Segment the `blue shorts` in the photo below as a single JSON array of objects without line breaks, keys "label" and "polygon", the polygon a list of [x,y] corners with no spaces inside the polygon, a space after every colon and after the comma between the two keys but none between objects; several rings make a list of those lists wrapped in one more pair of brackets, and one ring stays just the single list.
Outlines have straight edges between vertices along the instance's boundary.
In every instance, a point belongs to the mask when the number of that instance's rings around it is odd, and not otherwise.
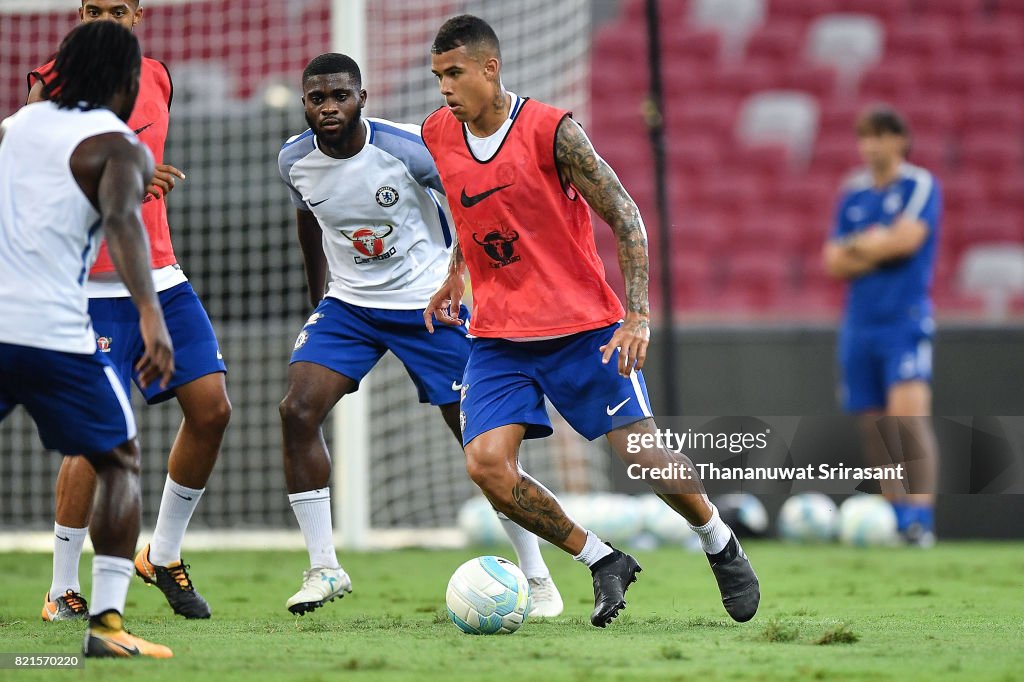
[{"label": "blue shorts", "polygon": [[75,354],[0,343],[0,421],[18,404],[24,405],[37,427],[45,448],[69,455],[106,453],[136,436],[136,425],[127,394],[106,357],[98,350],[92,355]]},{"label": "blue shorts", "polygon": [[[167,387],[162,390],[158,382],[153,382],[145,389],[139,387],[148,404],[160,403],[173,397],[175,389],[208,374],[227,371],[210,320],[198,297],[187,281],[158,293],[166,324],[174,349],[175,371]],[[130,298],[91,298],[89,302],[89,310],[99,349],[104,352],[116,371],[127,394],[131,380],[138,384],[138,375],[134,367],[145,351],[139,328],[139,314]]]},{"label": "blue shorts", "polygon": [[[331,297],[322,300],[297,337],[290,362],[309,362],[326,367],[359,383],[389,349],[403,364],[417,389],[420,402],[441,405],[457,402],[471,342],[466,336],[468,323],[460,328],[436,323],[434,335],[424,327],[423,310],[390,310],[356,306]],[[462,305],[459,318],[469,321],[469,310]]]},{"label": "blue shorts", "polygon": [[620,325],[616,324],[551,340],[522,342],[474,337],[464,379],[462,402],[463,440],[464,446],[484,432],[510,424],[526,424],[526,438],[540,438],[552,434],[552,427],[545,408],[545,396],[573,428],[587,439],[592,440],[614,429],[652,416],[645,382],[641,372],[635,372],[627,379],[618,373],[618,350],[607,364],[602,364],[600,347],[609,340]]},{"label": "blue shorts", "polygon": [[932,381],[932,324],[930,320],[908,322],[900,325],[876,327],[856,327],[844,324],[839,335],[838,358],[842,375],[841,388],[841,401],[845,410],[852,413],[886,409],[888,391],[896,384],[909,381]]}]

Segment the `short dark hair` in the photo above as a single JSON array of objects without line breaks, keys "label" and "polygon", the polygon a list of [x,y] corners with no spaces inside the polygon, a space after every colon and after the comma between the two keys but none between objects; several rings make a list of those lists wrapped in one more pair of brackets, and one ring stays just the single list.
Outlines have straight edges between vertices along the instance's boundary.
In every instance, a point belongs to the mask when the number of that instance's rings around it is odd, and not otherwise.
[{"label": "short dark hair", "polygon": [[[141,0],[125,0],[130,4],[134,6],[136,10],[141,6]],[[81,6],[84,7],[89,0],[81,0]]]},{"label": "short dark hair", "polygon": [[887,105],[875,105],[864,111],[857,120],[855,129],[858,136],[893,134],[909,139],[910,135],[909,127],[905,119],[893,108]]},{"label": "short dark hair", "polygon": [[500,44],[496,34],[490,25],[484,20],[472,15],[465,14],[451,18],[444,23],[439,30],[433,42],[431,49],[432,54],[441,54],[462,46],[475,50],[482,47],[491,50],[500,60]]},{"label": "short dark hair", "polygon": [[360,68],[356,62],[349,56],[339,53],[324,53],[315,57],[308,63],[303,72],[302,77],[303,84],[311,77],[319,75],[342,73],[348,74],[360,90],[362,86]]},{"label": "short dark hair", "polygon": [[131,90],[141,68],[142,53],[138,40],[129,30],[114,22],[99,21],[77,25],[62,41],[53,66],[54,78],[42,89],[42,97],[53,101],[61,108],[72,108],[80,106],[88,110],[106,106],[117,93]]}]

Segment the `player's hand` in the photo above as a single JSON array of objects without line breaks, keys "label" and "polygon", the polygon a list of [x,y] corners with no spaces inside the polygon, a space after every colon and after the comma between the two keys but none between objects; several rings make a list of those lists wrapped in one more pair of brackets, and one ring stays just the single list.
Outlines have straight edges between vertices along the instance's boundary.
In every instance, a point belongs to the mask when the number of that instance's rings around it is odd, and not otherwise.
[{"label": "player's hand", "polygon": [[465,290],[465,282],[462,274],[450,274],[445,280],[441,287],[431,298],[423,314],[425,326],[430,333],[434,333],[433,319],[436,318],[439,322],[453,326],[461,326],[464,322],[459,316],[462,300]]},{"label": "player's hand", "polygon": [[140,330],[144,344],[144,353],[141,359],[136,363],[135,368],[139,374],[139,383],[144,389],[155,379],[159,379],[161,389],[165,389],[175,371],[173,346],[161,310],[157,308],[147,308],[140,310]]},{"label": "player's hand", "polygon": [[624,322],[615,332],[610,340],[599,349],[602,353],[602,363],[607,364],[613,356],[615,350],[619,349],[618,371],[622,377],[629,377],[633,370],[641,370],[645,362],[650,338],[649,320],[647,315],[631,312],[626,315]]},{"label": "player's hand", "polygon": [[144,202],[164,197],[174,188],[177,180],[184,180],[186,177],[184,173],[178,169],[168,164],[161,164],[156,166],[154,174],[146,188],[146,195]]}]

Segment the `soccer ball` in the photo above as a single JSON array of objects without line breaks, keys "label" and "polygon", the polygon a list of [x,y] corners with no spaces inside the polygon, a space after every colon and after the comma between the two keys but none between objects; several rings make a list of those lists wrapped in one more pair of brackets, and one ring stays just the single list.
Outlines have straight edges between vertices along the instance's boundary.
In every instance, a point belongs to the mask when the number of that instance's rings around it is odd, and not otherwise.
[{"label": "soccer ball", "polygon": [[529,582],[517,565],[503,558],[494,556],[483,556],[471,560],[461,565],[452,576],[448,584],[446,595],[447,611],[453,623],[462,631],[468,634],[510,634],[519,629],[526,620],[531,604]]},{"label": "soccer ball", "polygon": [[843,543],[856,546],[895,545],[898,540],[896,515],[890,503],[881,495],[856,495],[847,499],[840,507],[840,538]]},{"label": "soccer ball", "polygon": [[638,502],[643,520],[645,533],[652,539],[655,546],[682,547],[689,549],[700,549],[700,540],[687,524],[685,519],[675,512],[656,495],[641,495]]},{"label": "soccer ball", "polygon": [[768,515],[764,506],[757,497],[749,493],[732,493],[719,496],[714,499],[714,504],[718,509],[721,517],[735,532],[740,537],[762,537],[767,532],[769,524]]},{"label": "soccer ball", "polygon": [[457,514],[457,525],[465,534],[468,543],[472,545],[495,545],[503,541],[507,542],[507,536],[504,532],[501,522],[491,504],[482,496],[475,496],[465,502],[460,508]]},{"label": "soccer ball", "polygon": [[812,543],[827,542],[836,538],[839,525],[839,516],[835,503],[825,494],[813,492],[807,492],[795,495],[786,500],[780,510],[777,522],[778,535],[785,540],[800,543]]}]

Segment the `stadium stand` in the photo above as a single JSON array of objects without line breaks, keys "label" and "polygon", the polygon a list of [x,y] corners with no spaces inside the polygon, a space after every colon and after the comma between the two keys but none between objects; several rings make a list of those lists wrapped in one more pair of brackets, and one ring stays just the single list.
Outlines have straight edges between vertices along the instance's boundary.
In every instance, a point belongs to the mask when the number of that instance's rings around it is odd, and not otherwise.
[{"label": "stadium stand", "polygon": [[[1008,0],[710,0],[662,0],[661,36],[669,162],[675,308],[684,314],[777,317],[796,312],[835,315],[841,300],[841,288],[823,274],[819,261],[841,179],[859,162],[852,128],[857,113],[870,102],[888,102],[906,113],[914,136],[910,160],[931,170],[944,185],[945,209],[934,291],[939,313],[949,316],[1005,315],[1024,310],[1024,292],[1011,287],[997,310],[977,287],[966,286],[967,252],[986,243],[1024,244],[1024,3]],[[592,55],[593,117],[587,124],[598,150],[605,154],[645,213],[654,249],[657,245],[649,145],[640,107],[625,106],[627,93],[642,101],[648,77],[637,65],[647,63],[642,0],[626,0],[616,18],[600,28]],[[792,164],[792,137],[754,134],[767,119],[751,116],[751,107],[783,97],[784,92],[800,92],[803,109],[813,109],[802,129],[808,164]],[[614,262],[614,239],[600,237],[604,257]],[[659,276],[654,258],[652,277]]]}]

